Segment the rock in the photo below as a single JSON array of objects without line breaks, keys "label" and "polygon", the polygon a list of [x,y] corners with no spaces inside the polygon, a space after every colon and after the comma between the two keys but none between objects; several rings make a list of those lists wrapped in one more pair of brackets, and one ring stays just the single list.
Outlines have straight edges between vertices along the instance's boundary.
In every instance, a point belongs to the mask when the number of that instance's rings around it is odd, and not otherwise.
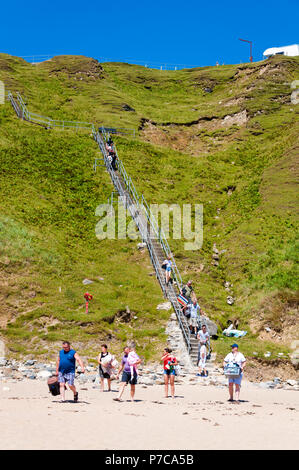
[{"label": "rock", "polygon": [[296,340],[292,341],[292,342],[290,346],[291,349],[294,350],[299,349],[299,340]]},{"label": "rock", "polygon": [[146,248],[147,244],[144,242],[139,243],[137,244],[137,248],[140,250]]},{"label": "rock", "polygon": [[88,279],[85,279],[81,282],[85,285],[87,285],[92,283],[94,282]]},{"label": "rock", "polygon": [[4,357],[1,357],[0,360],[0,367],[4,367],[8,364],[8,360]]},{"label": "rock", "polygon": [[202,324],[206,324],[208,332],[209,332],[210,336],[217,336],[218,327],[216,323],[215,323],[207,317],[203,315],[201,317]]},{"label": "rock", "polygon": [[138,383],[139,382],[140,384],[147,385],[154,385],[154,380],[152,378],[148,377],[139,377]]},{"label": "rock", "polygon": [[172,302],[166,302],[162,303],[157,306],[157,310],[170,310],[172,306],[171,303]]},{"label": "rock", "polygon": [[38,361],[34,360],[28,360],[23,364],[26,366],[32,366]]},{"label": "rock", "polygon": [[4,359],[5,357],[5,344],[3,340],[0,340],[0,357]]},{"label": "rock", "polygon": [[293,366],[297,369],[299,368],[299,350],[297,350],[291,354],[290,355],[290,359]]},{"label": "rock", "polygon": [[125,111],[135,112],[135,109],[128,105],[129,104],[124,104],[123,106],[122,104],[122,109]]},{"label": "rock", "polygon": [[84,374],[80,374],[80,376],[78,378],[79,383],[82,384],[86,383],[88,380],[88,376]]},{"label": "rock", "polygon": [[297,381],[292,379],[288,379],[286,382],[288,385],[295,386],[297,385]]},{"label": "rock", "polygon": [[37,378],[40,379],[47,379],[52,376],[52,373],[50,371],[46,370],[42,370],[37,373]]},{"label": "rock", "polygon": [[32,373],[29,375],[27,375],[27,378],[32,380],[36,379],[37,375],[36,377],[36,374]]},{"label": "rock", "polygon": [[234,304],[235,300],[233,297],[229,296],[227,296],[227,304],[232,305]]}]

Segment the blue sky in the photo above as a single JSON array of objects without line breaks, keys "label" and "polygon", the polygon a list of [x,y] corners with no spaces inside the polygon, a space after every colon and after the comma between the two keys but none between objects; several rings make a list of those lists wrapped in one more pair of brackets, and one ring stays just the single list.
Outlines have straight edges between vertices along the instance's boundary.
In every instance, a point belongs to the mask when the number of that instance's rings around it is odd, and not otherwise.
[{"label": "blue sky", "polygon": [[263,51],[269,47],[299,43],[299,30],[298,26],[299,8],[299,0],[271,1],[267,0],[211,1],[191,0],[153,1],[149,2],[131,0],[93,1],[84,2],[75,0],[60,2],[20,1],[12,0],[1,6],[0,51],[19,56],[65,54],[82,54],[97,58],[104,57],[116,60],[129,59],[170,64],[213,65],[217,62],[229,64],[249,61],[249,45],[238,40],[238,38],[253,40],[253,60],[261,60]]}]

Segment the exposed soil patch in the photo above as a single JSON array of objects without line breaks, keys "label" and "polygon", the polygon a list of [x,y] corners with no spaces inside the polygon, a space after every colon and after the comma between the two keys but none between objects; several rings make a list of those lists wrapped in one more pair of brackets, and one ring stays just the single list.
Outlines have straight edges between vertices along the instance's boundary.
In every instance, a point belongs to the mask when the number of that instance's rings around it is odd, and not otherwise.
[{"label": "exposed soil patch", "polygon": [[272,341],[276,343],[283,343],[287,345],[294,340],[299,338],[299,322],[298,295],[286,291],[266,298],[261,305],[259,311],[250,322],[250,327],[254,334],[258,333],[259,339],[263,340]]},{"label": "exposed soil patch", "polygon": [[247,379],[253,382],[270,381],[274,379],[274,377],[279,377],[283,381],[290,379],[299,379],[299,370],[297,370],[287,361],[278,360],[270,361],[265,361],[258,359],[249,359],[247,363],[246,368],[245,375]]},{"label": "exposed soil patch", "polygon": [[235,138],[239,137],[240,133],[239,127],[244,127],[248,121],[247,111],[245,110],[236,113],[227,115],[223,118],[215,117],[202,117],[195,121],[182,124],[174,123],[167,123],[159,124],[149,120],[143,119],[140,126],[141,134],[144,140],[154,144],[172,148],[176,150],[191,154],[205,153],[209,151],[224,147],[230,144]]},{"label": "exposed soil patch", "polygon": [[81,80],[85,81],[96,80],[104,78],[104,73],[103,68],[97,60],[90,58],[82,56],[56,56],[49,60],[36,65],[39,67],[46,68],[50,75],[60,77],[58,76],[62,74],[66,74],[69,79]]}]

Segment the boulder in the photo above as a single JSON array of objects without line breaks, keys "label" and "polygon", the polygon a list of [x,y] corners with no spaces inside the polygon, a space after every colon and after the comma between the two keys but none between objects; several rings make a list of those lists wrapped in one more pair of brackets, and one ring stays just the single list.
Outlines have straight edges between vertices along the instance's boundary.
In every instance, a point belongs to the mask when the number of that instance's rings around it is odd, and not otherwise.
[{"label": "boulder", "polygon": [[201,320],[202,324],[206,324],[208,331],[211,337],[212,336],[217,336],[218,327],[216,323],[211,320],[207,317],[205,316],[201,316]]},{"label": "boulder", "polygon": [[37,378],[40,379],[47,379],[52,376],[52,373],[50,371],[46,370],[42,370],[37,373]]},{"label": "boulder", "polygon": [[286,382],[288,385],[295,386],[297,385],[297,381],[292,379],[288,379]]},{"label": "boulder", "polygon": [[145,242],[141,242],[137,244],[137,248],[140,250],[146,248],[147,244]]},{"label": "boulder", "polygon": [[295,351],[291,354],[290,355],[290,359],[293,366],[297,369],[299,368],[299,349]]},{"label": "boulder", "polygon": [[157,306],[157,310],[170,310],[172,306],[171,307],[171,302],[166,302],[162,303]]}]

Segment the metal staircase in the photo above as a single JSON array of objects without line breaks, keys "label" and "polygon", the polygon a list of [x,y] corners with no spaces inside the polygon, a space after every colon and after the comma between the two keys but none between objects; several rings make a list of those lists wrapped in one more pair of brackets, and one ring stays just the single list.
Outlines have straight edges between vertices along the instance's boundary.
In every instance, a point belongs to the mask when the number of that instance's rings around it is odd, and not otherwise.
[{"label": "metal staircase", "polygon": [[[156,277],[159,282],[164,295],[171,303],[174,310],[185,341],[188,352],[194,365],[197,365],[198,346],[198,342],[196,338],[190,334],[190,331],[186,317],[182,312],[181,307],[177,300],[179,289],[182,285],[182,281],[180,273],[177,267],[163,230],[160,228],[143,195],[138,194],[132,180],[128,175],[121,160],[117,155],[117,164],[118,168],[115,172],[110,163],[106,149],[106,143],[109,137],[107,129],[103,127],[97,131],[94,124],[90,123],[67,121],[61,121],[55,120],[29,112],[20,94],[18,92],[16,100],[9,91],[7,97],[14,109],[18,117],[33,123],[41,125],[48,128],[57,127],[61,129],[69,128],[82,129],[92,131],[93,138],[97,143],[102,154],[105,166],[110,176],[115,189],[119,195],[123,203],[124,207],[128,209],[139,230],[142,239],[146,244],[149,252],[150,258],[155,270]],[[160,266],[167,256],[171,256],[172,262],[172,266],[173,284],[166,285],[164,271]],[[114,145],[114,149],[117,154],[117,150]]]}]

